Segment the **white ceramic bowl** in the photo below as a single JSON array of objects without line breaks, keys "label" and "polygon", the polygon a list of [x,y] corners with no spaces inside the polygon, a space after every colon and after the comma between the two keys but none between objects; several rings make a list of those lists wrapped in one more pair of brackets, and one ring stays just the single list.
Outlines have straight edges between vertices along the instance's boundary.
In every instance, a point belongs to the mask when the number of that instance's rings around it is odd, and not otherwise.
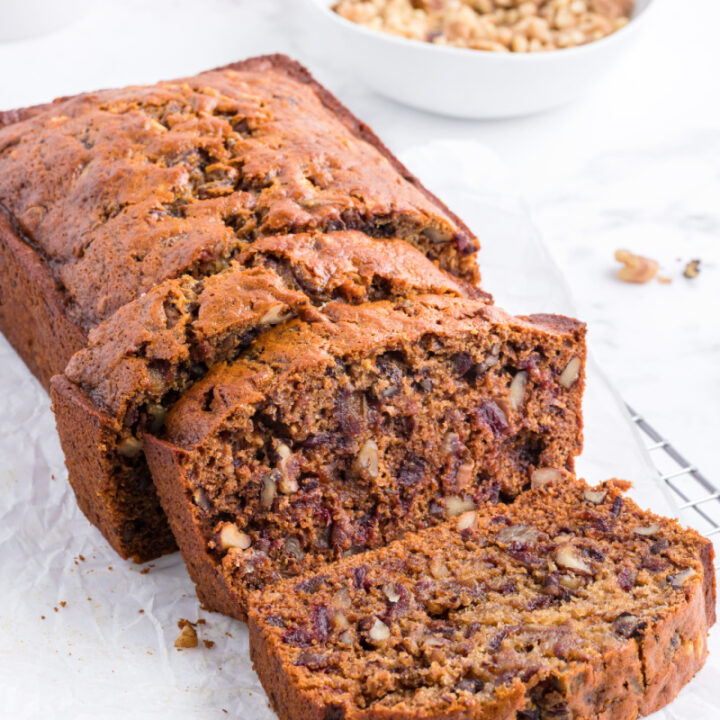
[{"label": "white ceramic bowl", "polygon": [[0,0],[0,41],[15,41],[45,34],[59,29],[71,23],[88,9],[88,0]]},{"label": "white ceramic bowl", "polygon": [[440,114],[469,118],[492,118],[528,115],[560,106],[578,97],[594,83],[608,67],[619,59],[645,23],[654,0],[636,0],[636,8],[630,23],[608,37],[579,47],[535,53],[503,53],[439,46],[368,29],[339,16],[330,9],[333,0],[293,0],[297,10],[299,38],[306,43],[306,50],[331,66],[340,66],[380,93],[405,104]]}]

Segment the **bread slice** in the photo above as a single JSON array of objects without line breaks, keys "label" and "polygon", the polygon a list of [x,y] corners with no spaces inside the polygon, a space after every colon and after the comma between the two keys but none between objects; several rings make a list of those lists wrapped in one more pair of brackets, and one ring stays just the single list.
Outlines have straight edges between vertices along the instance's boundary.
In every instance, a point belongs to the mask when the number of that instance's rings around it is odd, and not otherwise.
[{"label": "bread slice", "polygon": [[323,308],[324,324],[294,319],[261,335],[235,362],[220,363],[181,397],[167,416],[164,437],[144,436],[145,453],[169,521],[202,600],[209,608],[244,618],[249,592],[288,575],[295,575],[341,556],[384,545],[404,532],[442,521],[489,498],[512,498],[531,483],[571,469],[582,442],[581,404],[585,352],[583,324],[557,316],[512,317],[492,305],[468,298],[422,294],[412,297],[351,305],[334,301]]},{"label": "bread slice", "polygon": [[262,238],[251,245],[224,269],[206,277],[185,276],[162,283],[121,309],[89,333],[89,346],[72,357],[64,374],[52,380],[53,405],[70,479],[82,510],[123,556],[146,561],[176,548],[158,501],[142,451],[142,436],[148,429],[158,433],[174,400],[219,361],[232,359],[262,331],[297,315],[311,322],[328,322],[319,308],[335,298],[354,303],[383,298],[402,298],[421,291],[489,300],[485,293],[439,269],[412,246],[400,240],[376,240],[358,232],[344,231],[326,234],[312,233]]},{"label": "bread slice", "polygon": [[653,712],[670,702],[702,666],[707,656],[706,634],[715,619],[715,582],[711,541],[675,522],[642,510],[621,494],[628,484],[613,480],[592,488],[573,478],[536,487],[507,506],[485,504],[438,527],[408,535],[385,548],[346,559],[297,579],[287,579],[251,597],[249,619],[251,656],[262,683],[280,720],[437,720],[449,718],[483,720],[567,720],[571,718],[629,720]]}]

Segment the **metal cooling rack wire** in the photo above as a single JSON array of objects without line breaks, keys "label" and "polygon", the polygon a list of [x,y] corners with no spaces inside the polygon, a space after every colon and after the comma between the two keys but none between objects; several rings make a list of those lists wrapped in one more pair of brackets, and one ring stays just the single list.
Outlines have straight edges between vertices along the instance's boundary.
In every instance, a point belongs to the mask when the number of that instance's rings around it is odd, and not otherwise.
[{"label": "metal cooling rack wire", "polygon": [[701,532],[716,542],[720,541],[720,489],[701,473],[696,466],[688,461],[672,444],[656,430],[639,414],[628,405],[628,409],[632,420],[639,429],[656,468],[660,478],[680,500],[680,509],[686,511],[690,510],[694,513],[686,516],[689,522]]}]

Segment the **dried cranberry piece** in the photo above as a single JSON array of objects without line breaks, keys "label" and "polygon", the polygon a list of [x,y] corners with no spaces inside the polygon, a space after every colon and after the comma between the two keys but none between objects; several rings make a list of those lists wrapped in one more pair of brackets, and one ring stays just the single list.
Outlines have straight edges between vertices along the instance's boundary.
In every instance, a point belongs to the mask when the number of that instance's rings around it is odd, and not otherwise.
[{"label": "dried cranberry piece", "polygon": [[331,705],[326,709],[325,714],[323,720],[346,720],[346,712],[344,706],[335,705]]},{"label": "dried cranberry piece", "polygon": [[305,651],[299,655],[295,663],[296,666],[302,666],[314,671],[319,671],[327,669],[329,666],[328,658],[323,654]]},{"label": "dried cranberry piece", "polygon": [[636,573],[630,568],[624,565],[617,573],[618,583],[622,590],[629,591],[635,584]]},{"label": "dried cranberry piece", "polygon": [[541,720],[540,710],[535,709],[533,710],[521,710],[517,711],[516,720]]},{"label": "dried cranberry piece", "polygon": [[309,594],[313,594],[317,592],[324,582],[328,579],[328,575],[319,575],[302,581],[295,586],[295,591],[302,592]]},{"label": "dried cranberry piece", "polygon": [[664,538],[654,542],[649,549],[649,553],[654,555],[659,553],[665,550],[669,547],[669,541]]},{"label": "dried cranberry piece", "polygon": [[478,693],[482,691],[484,686],[484,682],[476,678],[466,678],[458,682],[456,686],[457,690],[463,691],[471,693]]},{"label": "dried cranberry piece", "polygon": [[304,448],[311,448],[326,445],[332,443],[337,439],[337,435],[335,433],[323,432],[309,436],[299,444]]},{"label": "dried cranberry piece", "polygon": [[474,253],[476,249],[473,240],[465,233],[457,232],[453,235],[453,239],[459,252],[466,255]]},{"label": "dried cranberry piece", "polygon": [[481,505],[487,503],[494,504],[498,504],[500,496],[500,484],[497,482],[487,482],[483,481],[479,485],[477,492],[473,496],[476,505]]},{"label": "dried cranberry piece", "polygon": [[300,647],[307,647],[311,645],[313,640],[312,636],[308,631],[301,628],[292,627],[282,634],[282,638],[283,642]]},{"label": "dried cranberry piece", "polygon": [[528,602],[526,607],[528,611],[532,611],[536,609],[544,608],[552,603],[552,598],[548,595],[537,595]]},{"label": "dried cranberry piece", "polygon": [[582,550],[583,554],[590,558],[599,562],[604,561],[605,557],[604,553],[595,547],[590,546],[588,547],[583,547]]},{"label": "dried cranberry piece", "polygon": [[616,633],[622,637],[627,638],[639,637],[643,629],[647,626],[647,622],[629,612],[624,612],[615,618],[612,624]]},{"label": "dried cranberry piece", "polygon": [[353,581],[355,589],[362,589],[369,590],[370,584],[367,578],[368,568],[366,565],[361,565],[353,569]]},{"label": "dried cranberry piece", "polygon": [[401,466],[397,472],[397,483],[402,487],[414,486],[422,481],[425,475],[426,468],[426,464],[424,460],[415,456],[410,456]]},{"label": "dried cranberry piece", "polygon": [[321,643],[326,643],[329,635],[329,625],[327,607],[324,605],[314,605],[312,611],[312,619],[313,629],[317,640]]},{"label": "dried cranberry piece", "polygon": [[452,355],[450,359],[453,364],[456,374],[461,377],[467,373],[473,365],[473,360],[470,354],[466,352],[459,352]]},{"label": "dried cranberry piece", "polygon": [[360,398],[347,389],[345,389],[340,392],[335,404],[335,419],[342,434],[348,437],[355,437],[361,432],[363,424],[361,416]]},{"label": "dried cranberry piece", "polygon": [[623,501],[621,497],[616,497],[613,502],[613,504],[609,513],[611,517],[617,517],[620,513],[623,505]]},{"label": "dried cranberry piece", "polygon": [[488,643],[487,648],[489,652],[497,652],[500,648],[504,640],[507,636],[514,628],[509,626],[502,629],[494,635]]},{"label": "dried cranberry piece", "polygon": [[476,419],[479,425],[487,425],[495,436],[502,436],[508,429],[508,422],[505,414],[498,404],[491,400],[483,403],[481,407],[476,412]]},{"label": "dried cranberry piece", "polygon": [[267,624],[273,627],[279,627],[284,628],[285,624],[284,620],[281,616],[275,615],[271,615],[266,620]]},{"label": "dried cranberry piece", "polygon": [[350,538],[352,534],[352,529],[347,521],[343,518],[339,518],[333,523],[330,535],[330,541],[335,548],[346,549],[351,545]]}]

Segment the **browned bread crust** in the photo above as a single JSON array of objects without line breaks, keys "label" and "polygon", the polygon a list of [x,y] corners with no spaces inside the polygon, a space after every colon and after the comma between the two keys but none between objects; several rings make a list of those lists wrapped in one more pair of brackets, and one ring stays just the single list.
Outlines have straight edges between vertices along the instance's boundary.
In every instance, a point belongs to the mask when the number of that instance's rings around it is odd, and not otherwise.
[{"label": "browned bread crust", "polygon": [[284,581],[252,596],[249,617],[251,658],[280,720],[433,720],[446,719],[541,720],[570,717],[627,720],[652,713],[670,702],[706,661],[706,634],[715,621],[715,578],[710,540],[669,520],[641,510],[621,493],[628,484],[613,480],[594,488],[568,478],[527,492],[508,507],[485,505],[439,527],[408,535],[384,548],[343,560],[316,573]]},{"label": "browned bread crust", "polygon": [[[46,387],[50,376],[60,371],[88,329],[161,280],[187,272],[211,272],[217,260],[229,257],[253,235],[315,227],[338,229],[355,226],[380,236],[405,234],[442,265],[474,281],[478,278],[474,255],[478,243],[470,231],[413,177],[362,123],[353,116],[301,66],[282,55],[254,58],[174,83],[161,83],[152,87],[87,93],[40,106],[0,114],[0,207],[11,220],[0,224],[0,248],[5,266],[2,289],[7,311],[0,313],[0,327]],[[327,147],[335,140],[336,175],[348,172],[346,184],[318,165],[307,170],[316,173],[300,193],[304,180],[288,171],[276,180],[262,174],[279,162],[278,151],[252,144],[253,122],[262,123],[265,116],[241,85],[247,79],[280,115],[290,113],[301,121],[278,125],[296,145],[293,157],[320,158],[321,138],[303,135],[302,114],[293,108],[298,104],[325,124]],[[248,182],[237,178],[237,168],[225,157],[230,151],[219,142],[217,133],[253,153],[253,163],[242,167]],[[232,115],[245,101],[253,109],[253,119],[230,130]],[[191,125],[176,141],[166,141],[167,130],[179,117]],[[132,160],[140,152],[155,153],[153,162],[143,164]],[[14,328],[13,316],[33,319],[22,328]],[[348,158],[340,158],[343,133],[347,133]],[[12,289],[36,284],[35,292]],[[231,179],[241,184],[228,195]],[[46,347],[55,332],[57,348]],[[323,200],[313,207],[314,193]]]},{"label": "browned bread crust", "polygon": [[89,333],[89,345],[70,359],[63,377],[53,379],[52,395],[71,484],[82,497],[82,508],[102,504],[88,513],[122,556],[147,560],[174,547],[169,528],[164,521],[142,452],[142,436],[148,428],[157,433],[175,399],[217,362],[233,358],[262,331],[297,315],[315,323],[325,320],[320,308],[334,298],[354,304],[386,298],[401,298],[428,291],[459,297],[466,295],[485,301],[486,294],[439,269],[417,250],[402,240],[377,240],[357,232],[343,231],[328,234],[312,233],[265,237],[249,245],[226,269],[198,279],[187,275],[166,281],[121,308]]},{"label": "browned bread crust", "polygon": [[[510,317],[495,307],[464,298],[421,295],[408,301],[326,305],[327,324],[290,321],[263,334],[233,363],[220,363],[184,394],[167,415],[164,439],[145,434],[144,448],[158,492],[200,598],[208,608],[244,618],[248,593],[255,588],[344,554],[384,544],[402,532],[431,524],[487,497],[515,497],[537,472],[541,478],[571,468],[582,443],[581,397],[583,385],[584,325],[562,318],[543,317],[539,324]],[[252,552],[236,554],[224,543],[224,532],[252,546]]]},{"label": "browned bread crust", "polygon": [[48,391],[51,376],[63,370],[69,358],[86,344],[86,333],[65,314],[65,302],[46,263],[42,259],[41,255],[29,244],[23,241],[7,215],[0,208],[0,329],[33,374]]}]

